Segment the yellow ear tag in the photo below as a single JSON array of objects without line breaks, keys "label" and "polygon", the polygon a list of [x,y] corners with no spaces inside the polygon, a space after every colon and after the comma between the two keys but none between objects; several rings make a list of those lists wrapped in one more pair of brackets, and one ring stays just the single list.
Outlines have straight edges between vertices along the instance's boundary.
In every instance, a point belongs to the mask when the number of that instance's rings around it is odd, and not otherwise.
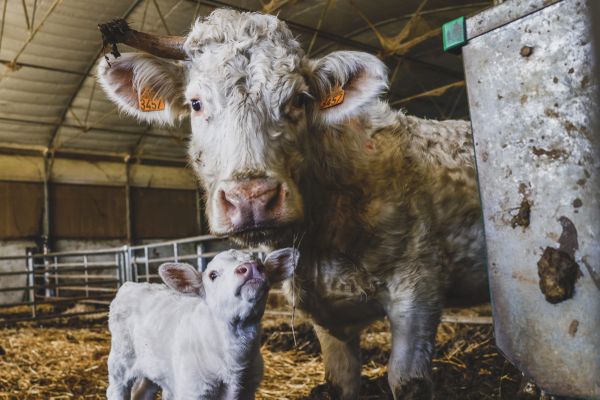
[{"label": "yellow ear tag", "polygon": [[321,110],[333,107],[343,103],[345,94],[343,88],[338,86],[338,87],[334,89],[333,93],[329,96],[323,99],[320,103],[320,108]]},{"label": "yellow ear tag", "polygon": [[164,110],[165,106],[164,101],[160,98],[156,97],[155,93],[150,89],[144,88],[139,98],[139,109],[144,112],[159,111]]}]

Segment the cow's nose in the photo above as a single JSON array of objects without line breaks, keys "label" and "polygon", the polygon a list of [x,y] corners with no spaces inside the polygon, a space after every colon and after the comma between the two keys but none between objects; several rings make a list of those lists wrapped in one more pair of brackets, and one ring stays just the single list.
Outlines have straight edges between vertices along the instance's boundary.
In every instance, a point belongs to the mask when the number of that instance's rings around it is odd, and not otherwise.
[{"label": "cow's nose", "polygon": [[276,222],[281,213],[283,207],[285,192],[281,183],[273,179],[263,178],[237,182],[226,187],[220,190],[219,195],[219,206],[224,213],[230,219],[231,223],[235,229],[247,229],[264,226]]}]

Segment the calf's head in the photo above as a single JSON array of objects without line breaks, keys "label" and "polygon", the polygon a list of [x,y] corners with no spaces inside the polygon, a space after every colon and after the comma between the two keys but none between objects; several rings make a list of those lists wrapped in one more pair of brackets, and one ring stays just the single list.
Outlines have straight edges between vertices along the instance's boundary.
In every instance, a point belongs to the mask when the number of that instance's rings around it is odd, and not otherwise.
[{"label": "calf's head", "polygon": [[[313,155],[323,139],[331,142],[331,137],[322,137],[323,127],[330,127],[333,135],[344,135],[343,125],[349,120],[361,117],[366,107],[373,104],[387,85],[386,68],[375,56],[360,52],[338,51],[319,59],[308,59],[286,25],[274,16],[255,13],[241,13],[231,10],[216,10],[207,17],[196,22],[188,36],[178,41],[178,51],[185,60],[174,62],[146,54],[134,53],[124,54],[108,64],[102,61],[98,69],[98,79],[109,97],[126,112],[146,121],[171,124],[190,115],[192,134],[189,146],[189,158],[206,193],[206,210],[212,232],[219,235],[228,235],[245,244],[265,243],[280,247],[305,220],[304,187],[310,169],[328,162]],[[156,98],[157,110],[148,110],[142,103],[149,98]],[[155,41],[153,46],[137,46],[146,50],[157,47]],[[136,39],[125,43],[135,45],[141,41]],[[331,101],[342,89],[344,94]],[[170,37],[169,43],[177,42]]]},{"label": "calf's head", "polygon": [[216,314],[228,320],[244,320],[254,317],[260,318],[264,311],[268,291],[270,286],[291,277],[295,268],[299,252],[291,247],[274,251],[267,256],[264,263],[250,253],[236,250],[231,250],[219,253],[208,265],[205,271],[201,273],[188,264],[174,263],[167,263],[159,266],[159,274],[167,286],[178,292],[203,299]]}]

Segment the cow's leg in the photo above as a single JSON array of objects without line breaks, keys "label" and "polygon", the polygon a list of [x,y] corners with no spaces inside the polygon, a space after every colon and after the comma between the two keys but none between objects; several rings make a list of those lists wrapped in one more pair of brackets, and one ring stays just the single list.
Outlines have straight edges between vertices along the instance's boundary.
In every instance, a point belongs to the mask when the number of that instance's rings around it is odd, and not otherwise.
[{"label": "cow's leg", "polygon": [[395,400],[430,400],[433,396],[433,388],[431,380],[431,362],[435,345],[435,335],[441,312],[441,307],[437,301],[431,299],[427,302],[411,300],[407,300],[406,296],[400,301],[394,302],[386,307],[387,314],[390,321],[392,336],[392,348],[388,366],[388,380]]},{"label": "cow's leg", "polygon": [[341,400],[349,400],[358,399],[360,387],[361,368],[360,351],[360,335],[357,333],[344,340],[334,337],[326,330],[318,325],[314,325],[315,331],[317,335],[321,346],[325,367],[325,377],[335,397]]}]

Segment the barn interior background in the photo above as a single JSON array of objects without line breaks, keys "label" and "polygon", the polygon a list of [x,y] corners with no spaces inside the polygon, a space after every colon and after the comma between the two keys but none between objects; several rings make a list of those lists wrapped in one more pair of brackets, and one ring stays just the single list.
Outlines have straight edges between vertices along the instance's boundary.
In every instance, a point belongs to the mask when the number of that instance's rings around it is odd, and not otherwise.
[{"label": "barn interior background", "polygon": [[[438,119],[469,118],[461,56],[442,52],[440,25],[459,16],[470,16],[492,5],[492,1],[446,0],[280,0],[260,1],[166,0],[0,0],[0,247],[0,308],[0,367],[0,398],[102,398],[106,385],[106,360],[109,344],[105,321],[106,306],[119,283],[126,279],[155,280],[155,267],[163,261],[176,258],[200,264],[215,250],[226,245],[208,237],[199,191],[186,161],[185,150],[189,132],[186,120],[177,129],[144,125],[119,113],[96,85],[94,70],[106,49],[102,49],[97,24],[119,17],[127,20],[134,29],[163,34],[184,34],[194,19],[221,6],[277,14],[297,34],[307,54],[315,58],[335,50],[347,49],[371,52],[383,59],[390,70],[389,102],[415,115]],[[434,370],[438,396],[445,399],[513,399],[521,376],[498,352],[493,343],[488,308],[448,315],[440,328]],[[317,386],[324,381],[318,345],[310,328],[303,319],[296,320],[297,345],[292,337],[288,307],[279,299],[273,298],[264,341],[266,376],[259,398],[319,398]],[[364,398],[386,398],[385,369],[390,338],[385,322],[373,326],[364,337]],[[35,317],[36,323],[14,326],[14,322]]]}]

